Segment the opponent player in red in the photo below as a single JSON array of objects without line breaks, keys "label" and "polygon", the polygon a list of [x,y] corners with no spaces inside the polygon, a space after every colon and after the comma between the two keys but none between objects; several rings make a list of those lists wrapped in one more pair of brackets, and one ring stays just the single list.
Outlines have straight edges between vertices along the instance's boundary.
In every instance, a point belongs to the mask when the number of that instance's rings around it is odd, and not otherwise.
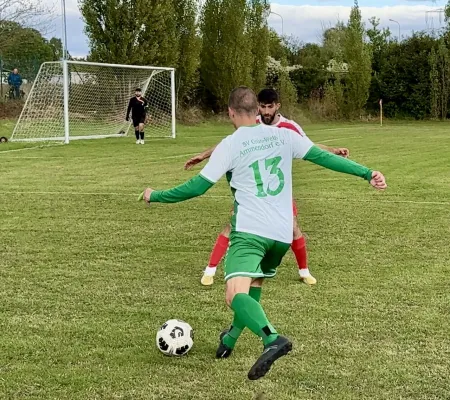
[{"label": "opponent player in red", "polygon": [[[302,129],[297,123],[282,116],[278,111],[281,106],[278,94],[274,89],[263,89],[258,95],[259,111],[259,115],[256,122],[283,128],[291,129],[301,135],[306,136]],[[311,274],[308,267],[307,256],[306,241],[297,223],[297,208],[294,200],[293,202],[293,210],[294,220],[293,239],[291,247],[297,261],[300,278],[301,281],[309,285],[314,285],[317,281]],[[230,225],[228,224],[219,235],[212,251],[208,265],[204,271],[201,281],[203,285],[208,286],[213,284],[215,274],[218,265],[224,256],[228,248],[230,231]],[[195,165],[210,157],[215,147],[208,149],[187,161],[185,165],[185,169],[189,169]],[[349,150],[345,148],[332,148],[318,143],[317,146],[334,154],[342,156],[346,158],[349,154]]]}]

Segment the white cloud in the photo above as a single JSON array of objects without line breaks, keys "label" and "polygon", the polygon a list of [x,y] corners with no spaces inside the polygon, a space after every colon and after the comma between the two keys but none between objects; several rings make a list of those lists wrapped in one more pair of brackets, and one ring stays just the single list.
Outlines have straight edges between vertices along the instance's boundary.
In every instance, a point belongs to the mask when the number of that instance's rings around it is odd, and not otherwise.
[{"label": "white cloud", "polygon": [[[71,55],[78,57],[86,56],[89,52],[88,41],[84,33],[84,26],[78,6],[78,0],[65,0],[68,49]],[[54,37],[62,38],[62,9],[60,0],[41,0],[41,4],[49,6],[53,10],[54,18],[52,22],[52,26],[48,29],[47,37],[56,36]]]}]

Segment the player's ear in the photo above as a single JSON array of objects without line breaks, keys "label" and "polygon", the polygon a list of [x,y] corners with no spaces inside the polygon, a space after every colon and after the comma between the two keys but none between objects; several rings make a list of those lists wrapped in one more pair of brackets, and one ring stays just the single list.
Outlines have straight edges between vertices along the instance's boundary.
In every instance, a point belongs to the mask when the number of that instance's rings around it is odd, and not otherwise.
[{"label": "player's ear", "polygon": [[281,105],[281,103],[276,103],[276,111],[278,111],[280,109]]},{"label": "player's ear", "polygon": [[228,107],[228,114],[230,118],[234,118],[234,110],[232,108]]}]

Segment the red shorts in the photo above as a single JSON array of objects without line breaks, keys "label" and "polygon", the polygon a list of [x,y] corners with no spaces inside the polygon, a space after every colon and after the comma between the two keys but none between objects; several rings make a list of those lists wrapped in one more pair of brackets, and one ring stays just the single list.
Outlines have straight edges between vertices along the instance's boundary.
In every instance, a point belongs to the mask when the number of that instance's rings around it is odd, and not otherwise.
[{"label": "red shorts", "polygon": [[[297,217],[298,213],[297,207],[295,202],[296,201],[292,200],[293,214],[294,217]],[[234,211],[233,207],[231,210],[231,215],[233,215]]]}]

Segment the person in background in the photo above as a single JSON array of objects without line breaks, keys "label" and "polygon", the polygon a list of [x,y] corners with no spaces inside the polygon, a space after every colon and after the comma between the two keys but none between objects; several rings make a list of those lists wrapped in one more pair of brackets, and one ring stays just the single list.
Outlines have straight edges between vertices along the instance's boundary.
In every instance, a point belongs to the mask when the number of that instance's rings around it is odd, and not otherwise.
[{"label": "person in background", "polygon": [[8,82],[9,86],[13,89],[13,95],[15,99],[19,99],[21,97],[20,94],[20,88],[22,84],[22,79],[17,68],[16,68],[9,74],[8,78]]},{"label": "person in background", "polygon": [[142,91],[139,87],[135,91],[135,96],[130,99],[126,115],[126,121],[129,121],[130,110],[131,111],[133,124],[134,128],[135,128],[136,144],[144,144],[144,129],[146,118],[146,109],[148,102],[142,95]]}]

